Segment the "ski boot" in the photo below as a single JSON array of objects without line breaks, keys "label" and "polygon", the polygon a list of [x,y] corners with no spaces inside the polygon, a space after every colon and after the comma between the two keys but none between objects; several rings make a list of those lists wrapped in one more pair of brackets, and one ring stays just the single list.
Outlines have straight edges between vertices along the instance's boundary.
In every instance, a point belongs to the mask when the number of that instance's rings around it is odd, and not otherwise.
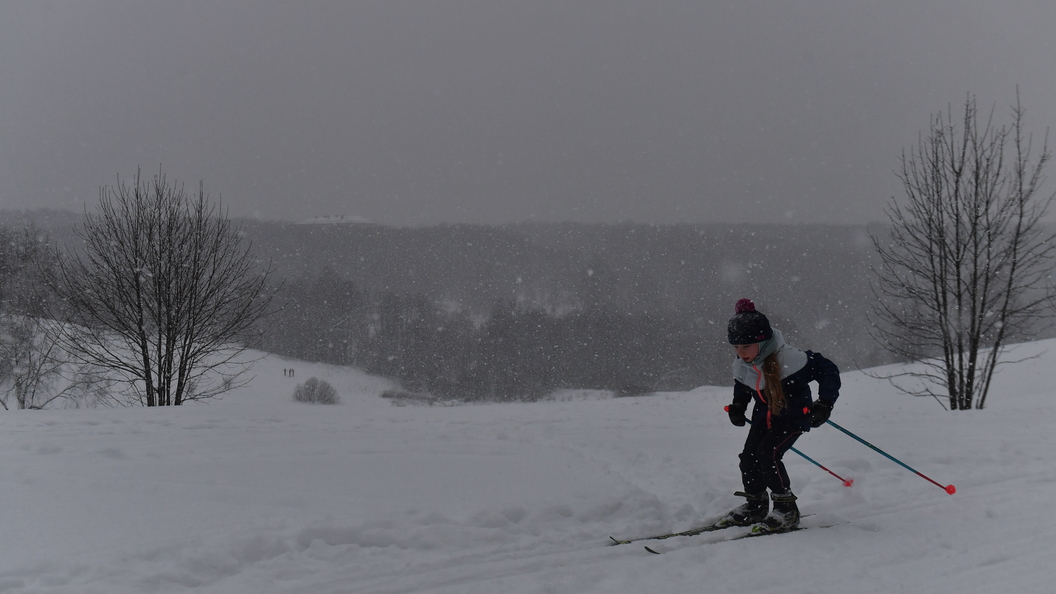
[{"label": "ski boot", "polygon": [[796,503],[797,497],[790,492],[786,493],[772,493],[771,496],[774,502],[773,510],[763,519],[759,527],[760,531],[782,531],[793,530],[799,526],[800,518],[800,512]]},{"label": "ski boot", "polygon": [[736,492],[735,495],[745,497],[747,502],[731,511],[717,522],[716,525],[721,527],[734,526],[749,526],[764,520],[767,516],[769,509],[769,502],[765,490],[762,494],[750,494],[742,492]]}]

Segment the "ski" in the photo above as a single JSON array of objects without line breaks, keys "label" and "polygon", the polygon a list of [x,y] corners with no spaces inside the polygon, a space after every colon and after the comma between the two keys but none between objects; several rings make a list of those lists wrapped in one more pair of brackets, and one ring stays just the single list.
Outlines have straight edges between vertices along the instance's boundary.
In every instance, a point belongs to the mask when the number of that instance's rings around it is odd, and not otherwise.
[{"label": "ski", "polygon": [[[610,536],[613,545],[619,545],[648,540],[663,540],[677,537],[696,536],[704,533],[733,528],[747,528],[751,526],[732,524],[719,525],[717,521],[710,524],[679,532],[621,540],[614,537]],[[804,514],[803,519],[813,514]]]},{"label": "ski", "polygon": [[[763,536],[783,534],[805,530],[828,528],[836,524],[827,524],[816,526],[799,526],[791,528],[781,529],[773,529],[763,528],[759,525],[752,526],[752,531],[734,536],[730,538],[704,543],[707,544],[716,544]],[[667,551],[657,550],[648,546],[644,546],[645,550],[653,554],[660,555]]]},{"label": "ski", "polygon": [[619,545],[648,540],[663,540],[671,538],[687,536],[694,536],[708,532],[740,527],[734,524],[720,525],[716,523],[706,525],[679,532],[621,540],[611,536],[610,537],[614,545]]}]

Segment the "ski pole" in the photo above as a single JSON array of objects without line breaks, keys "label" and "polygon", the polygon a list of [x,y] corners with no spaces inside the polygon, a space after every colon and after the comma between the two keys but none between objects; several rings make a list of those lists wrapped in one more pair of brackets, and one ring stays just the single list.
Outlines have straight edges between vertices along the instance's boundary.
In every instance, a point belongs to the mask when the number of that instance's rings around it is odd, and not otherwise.
[{"label": "ski pole", "polygon": [[920,472],[914,469],[851,432],[830,420],[825,421],[842,432],[884,456],[890,460],[930,482],[935,485],[944,489],[948,494],[952,495],[957,492],[955,486],[951,484],[945,486],[928,477]]},{"label": "ski pole", "polygon": [[[845,487],[851,487],[853,484],[853,479],[845,479],[805,454],[793,447],[790,447],[790,450],[822,469],[841,481]],[[752,424],[750,420],[746,419],[744,420],[750,425]],[[729,408],[728,406],[724,408],[728,412]]]},{"label": "ski pole", "polygon": [[845,487],[851,487],[853,484],[853,479],[845,479],[841,477],[834,472],[813,459],[795,448],[791,446],[790,450],[811,462],[841,481]]}]

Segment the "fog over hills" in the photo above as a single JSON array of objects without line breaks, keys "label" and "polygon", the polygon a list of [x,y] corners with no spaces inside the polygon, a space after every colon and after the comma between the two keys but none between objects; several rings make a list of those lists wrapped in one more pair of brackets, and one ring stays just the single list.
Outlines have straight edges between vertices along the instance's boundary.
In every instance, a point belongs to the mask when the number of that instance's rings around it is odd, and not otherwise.
[{"label": "fog over hills", "polygon": [[[805,347],[833,354],[843,366],[885,363],[884,355],[867,342],[863,325],[872,297],[869,285],[875,253],[866,226],[713,224],[685,225],[534,223],[501,226],[449,225],[398,228],[366,223],[355,216],[321,218],[313,222],[354,221],[358,224],[304,224],[240,220],[245,236],[261,259],[275,264],[274,282],[307,283],[327,274],[349,281],[364,292],[420,295],[445,308],[485,316],[498,301],[509,300],[557,315],[590,306],[603,306],[626,312],[671,312],[693,322],[714,325],[714,341],[721,346],[732,305],[739,297],[752,297],[792,341]],[[29,218],[59,243],[79,244],[73,230],[84,215],[58,211],[0,212],[0,224],[17,227]]]}]

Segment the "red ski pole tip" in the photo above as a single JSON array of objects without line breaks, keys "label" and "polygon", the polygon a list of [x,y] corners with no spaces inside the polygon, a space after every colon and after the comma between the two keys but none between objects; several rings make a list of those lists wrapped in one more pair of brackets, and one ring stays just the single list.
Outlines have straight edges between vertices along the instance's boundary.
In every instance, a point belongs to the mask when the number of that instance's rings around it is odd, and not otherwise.
[{"label": "red ski pole tip", "polygon": [[851,487],[853,484],[853,479],[847,479],[849,480],[845,480],[843,484],[846,487]]},{"label": "red ski pole tip", "polygon": [[946,487],[945,488],[946,492],[951,495],[955,494],[956,490],[955,486],[951,484]]}]

